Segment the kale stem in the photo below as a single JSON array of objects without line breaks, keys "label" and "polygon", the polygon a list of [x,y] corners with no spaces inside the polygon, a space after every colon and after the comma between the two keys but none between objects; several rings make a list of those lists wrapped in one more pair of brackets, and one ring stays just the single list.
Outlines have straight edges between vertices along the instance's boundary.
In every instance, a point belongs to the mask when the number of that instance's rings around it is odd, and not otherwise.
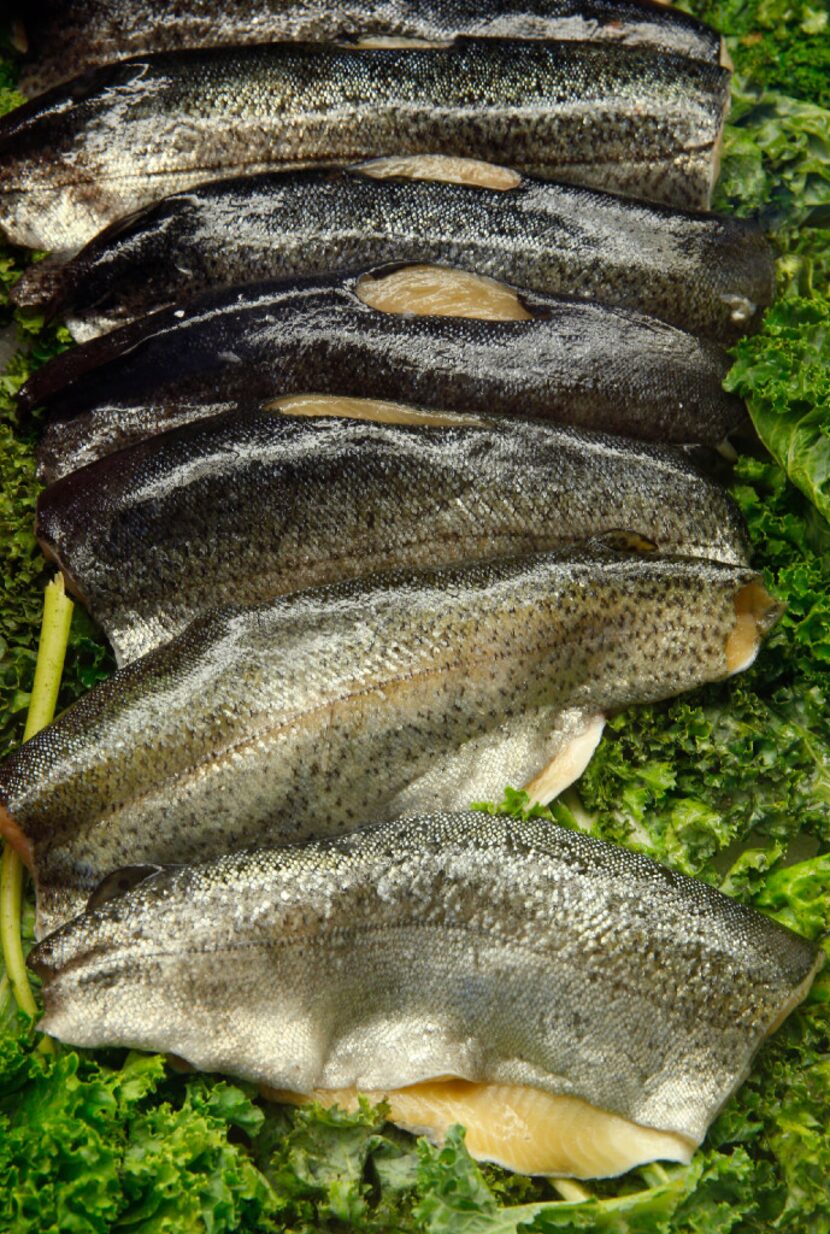
[{"label": "kale stem", "polygon": [[43,615],[34,680],[24,733],[24,741],[29,739],[48,724],[54,716],[62,675],[74,604],[66,595],[62,575],[58,575],[45,588]]},{"label": "kale stem", "polygon": [[583,1202],[591,1198],[591,1193],[574,1180],[562,1178],[553,1178],[551,1182],[556,1191],[559,1193],[563,1200],[570,1202]]},{"label": "kale stem", "polygon": [[[66,595],[62,576],[58,575],[45,588],[43,615],[34,680],[24,733],[24,742],[50,722],[54,714],[61,680],[73,609],[73,605]],[[21,932],[21,917],[23,870],[20,858],[7,843],[0,864],[0,939],[7,975],[18,1007],[33,1019],[37,1014],[37,1007],[26,971]],[[40,1048],[48,1050],[53,1047],[48,1038],[43,1037]]]},{"label": "kale stem", "polygon": [[26,973],[20,928],[23,868],[20,859],[7,843],[4,849],[0,871],[0,933],[2,937],[3,957],[13,993],[19,1008],[32,1018],[36,1016],[37,1008]]}]

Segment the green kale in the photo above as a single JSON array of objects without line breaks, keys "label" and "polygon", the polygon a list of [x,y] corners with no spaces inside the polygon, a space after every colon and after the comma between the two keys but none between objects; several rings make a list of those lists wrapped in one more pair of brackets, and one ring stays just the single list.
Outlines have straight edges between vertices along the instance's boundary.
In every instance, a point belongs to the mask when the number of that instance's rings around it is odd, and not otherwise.
[{"label": "green kale", "polygon": [[138,1234],[179,1234],[183,1229],[215,1233],[268,1230],[276,1202],[270,1187],[253,1163],[248,1146],[263,1122],[263,1114],[240,1087],[204,1077],[171,1077],[159,1057],[134,1055],[117,1067],[70,1050],[48,1058],[13,1036],[0,1037],[0,1197],[0,1227],[8,1234],[94,1234],[123,1230]]},{"label": "green kale", "polygon": [[[33,675],[44,585],[52,573],[39,552],[34,535],[35,504],[41,487],[35,475],[34,447],[37,428],[19,425],[14,395],[32,371],[72,343],[64,329],[45,329],[29,320],[29,329],[36,332],[25,337],[17,321],[19,348],[0,376],[0,681],[3,687],[4,704],[0,710],[0,757],[21,741]],[[113,658],[84,611],[76,607],[59,704],[63,708],[113,669]],[[0,286],[15,281],[24,266],[15,250],[0,250]],[[6,329],[15,330],[10,311],[0,308],[0,316],[5,311]]]},{"label": "green kale", "polygon": [[797,99],[806,99],[830,109],[830,27],[826,6],[819,0],[727,0],[683,0],[677,5],[712,25],[726,36],[729,51],[737,73]]},{"label": "green kale", "polygon": [[[735,102],[725,129],[722,168],[713,203],[715,209],[740,215],[759,215],[776,230],[779,249],[786,252],[797,241],[798,229],[805,226],[824,228],[830,219],[830,110],[747,85],[737,80],[734,93]],[[823,234],[816,238],[816,248],[827,249],[827,236]]]},{"label": "green kale", "polygon": [[745,398],[757,433],[771,454],[825,518],[830,518],[830,301],[821,295],[810,299],[794,298],[780,299],[766,315],[762,333],[742,340],[735,349],[736,360],[727,378],[726,387]]}]

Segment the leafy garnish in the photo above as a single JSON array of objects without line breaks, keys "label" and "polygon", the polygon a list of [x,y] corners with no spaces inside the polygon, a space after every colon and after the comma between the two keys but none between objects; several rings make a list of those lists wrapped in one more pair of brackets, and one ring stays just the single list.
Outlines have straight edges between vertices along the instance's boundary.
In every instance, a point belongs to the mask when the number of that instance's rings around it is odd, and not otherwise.
[{"label": "leafy garnish", "polygon": [[736,348],[736,360],[728,376],[726,387],[746,399],[758,436],[795,485],[806,495],[820,513],[830,520],[830,300],[820,295],[811,299],[795,298],[780,299],[767,313],[762,334],[742,340]]},{"label": "leafy garnish", "polygon": [[243,1146],[261,1127],[263,1114],[240,1087],[204,1077],[170,1078],[160,1057],[133,1055],[116,1068],[69,1051],[48,1059],[13,1037],[0,1038],[0,1194],[0,1228],[11,1234],[94,1234],[120,1230],[143,1234],[180,1234],[184,1230],[203,1230],[216,1234],[273,1229],[268,1219],[275,1207],[275,1196]]}]

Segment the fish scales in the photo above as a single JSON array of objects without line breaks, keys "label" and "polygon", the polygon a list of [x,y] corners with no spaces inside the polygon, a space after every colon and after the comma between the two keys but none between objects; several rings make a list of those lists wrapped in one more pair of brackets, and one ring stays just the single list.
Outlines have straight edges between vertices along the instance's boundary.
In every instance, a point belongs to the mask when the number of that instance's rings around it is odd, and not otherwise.
[{"label": "fish scales", "polygon": [[166,0],[150,0],[138,6],[130,0],[29,0],[22,12],[33,60],[23,67],[21,89],[27,94],[39,93],[84,70],[126,56],[219,44],[261,43],[286,39],[333,41],[357,37],[388,36],[440,41],[460,34],[493,37],[581,39],[650,46],[714,63],[722,62],[722,39],[715,30],[687,14],[661,4],[623,0],[447,0],[379,0],[330,4],[315,0],[226,0],[219,9],[211,0],[190,0],[186,7],[171,6]]},{"label": "fish scales", "polygon": [[516,422],[509,425],[421,426],[285,416],[250,409],[197,422],[116,453],[63,479],[39,496],[36,533],[45,552],[62,566],[70,588],[81,596],[123,663],[168,640],[209,607],[229,602],[251,604],[279,594],[395,567],[416,567],[554,548],[631,526],[667,552],[740,564],[749,560],[744,522],[729,495],[677,451],[535,422]]},{"label": "fish scales", "polygon": [[55,88],[0,120],[0,226],[9,242],[70,254],[117,218],[156,199],[204,181],[307,163],[352,161],[386,155],[437,153],[493,159],[524,170],[688,208],[708,208],[715,171],[716,152],[729,99],[729,73],[721,68],[644,48],[573,42],[460,39],[448,47],[359,49],[306,43],[192,50],[120,61]]},{"label": "fish scales", "polygon": [[36,262],[11,293],[18,304],[59,313],[79,340],[216,287],[311,275],[393,261],[443,261],[540,292],[568,295],[643,312],[705,336],[731,341],[747,331],[772,301],[774,284],[772,252],[761,228],[755,222],[674,210],[575,186],[525,177],[511,190],[429,180],[378,180],[355,169],[312,169],[209,183],[173,196],[102,232],[67,266]]},{"label": "fish scales", "polygon": [[806,992],[821,955],[815,945],[743,904],[636,853],[539,820],[441,814],[391,821],[337,839],[222,857],[210,864],[159,872],[124,895],[91,909],[36,947],[29,962],[45,983],[44,1031],[72,1044],[169,1050],[208,1071],[226,1072],[281,1090],[305,1093],[353,1088],[383,1091],[446,1075],[578,1097],[639,1125],[678,1133],[694,1146],[746,1073],[761,1041]]},{"label": "fish scales", "polygon": [[[498,799],[506,783],[534,785],[549,763],[555,771],[531,795],[549,797],[582,771],[595,746],[606,711],[666,697],[746,666],[780,611],[746,567],[618,552],[600,546],[426,571],[399,571],[281,597],[259,606],[220,609],[195,622],[175,640],[117,671],[0,764],[0,828],[35,869],[40,933],[77,912],[100,877],[123,865],[190,861],[253,844],[305,839],[322,825],[332,833],[426,807],[465,808],[471,800]],[[729,655],[746,599],[753,611],[751,638]]]},{"label": "fish scales", "polygon": [[409,316],[373,309],[355,294],[362,276],[336,275],[286,285],[270,284],[209,294],[178,309],[171,308],[75,348],[45,365],[19,392],[21,410],[44,406],[51,413],[38,452],[41,477],[48,483],[123,446],[186,422],[232,409],[239,404],[297,392],[312,392],[393,400],[455,412],[495,411],[499,415],[549,419],[649,440],[718,444],[746,416],[741,402],[721,388],[730,361],[717,345],[631,311],[528,293],[519,295],[531,315],[530,320],[492,321],[444,316]]}]

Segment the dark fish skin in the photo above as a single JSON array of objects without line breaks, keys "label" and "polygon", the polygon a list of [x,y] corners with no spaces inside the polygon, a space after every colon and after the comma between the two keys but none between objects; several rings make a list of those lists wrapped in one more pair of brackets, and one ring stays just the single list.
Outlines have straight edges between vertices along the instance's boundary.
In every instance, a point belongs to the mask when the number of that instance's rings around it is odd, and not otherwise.
[{"label": "dark fish skin", "polygon": [[73,588],[105,631],[121,664],[168,640],[213,605],[231,603],[253,604],[279,594],[397,567],[413,568],[556,548],[622,528],[635,528],[665,553],[746,564],[749,544],[741,515],[725,491],[702,475],[679,451],[528,421],[502,426],[430,427],[285,416],[253,410],[202,420],[117,453],[63,479],[40,494],[35,530],[45,553],[59,561]]},{"label": "dark fish skin", "polygon": [[521,292],[532,320],[503,321],[394,314],[368,307],[354,292],[361,275],[336,275],[293,284],[268,284],[210,294],[185,306],[165,310],[66,352],[40,369],[19,392],[21,410],[45,406],[51,414],[38,453],[41,477],[48,483],[112,451],[182,423],[232,409],[241,403],[306,392],[387,399],[435,409],[551,419],[647,440],[718,444],[745,416],[741,402],[721,389],[730,361],[718,346],[636,312]]},{"label": "dark fish skin", "polygon": [[[0,830],[32,864],[38,893],[38,936],[77,913],[101,878],[123,866],[196,861],[259,843],[281,843],[348,831],[364,824],[424,809],[466,809],[471,801],[499,799],[505,784],[528,785],[532,796],[552,797],[580,774],[599,738],[604,714],[631,704],[664,698],[746,667],[781,611],[746,567],[589,547],[425,571],[396,571],[276,598],[261,606],[216,609],[169,643],[116,671],[0,764]],[[740,627],[739,607],[747,594],[756,615],[747,655],[730,659],[729,641]],[[555,759],[555,784],[541,773]]]},{"label": "dark fish skin", "polygon": [[473,812],[398,819],[336,839],[224,857],[210,864],[158,872],[133,889],[68,923],[35,949],[28,962],[46,984],[43,1030],[79,1047],[126,1046],[173,1052],[198,1066],[295,1092],[341,1088],[392,1089],[447,1074],[485,1083],[519,1084],[576,1097],[644,1126],[673,1131],[698,1144],[724,1101],[745,1078],[760,1042],[805,994],[821,960],[819,948],[783,926],[701,882],[620,847],[533,818],[523,822]]},{"label": "dark fish skin", "polygon": [[330,3],[313,0],[228,0],[218,7],[213,0],[190,0],[186,6],[171,6],[168,0],[147,0],[139,5],[130,0],[29,0],[19,14],[25,20],[33,61],[24,67],[20,88],[28,95],[39,93],[87,69],[122,57],[211,45],[260,43],[283,40],[336,41],[362,36],[398,36],[436,41],[460,35],[517,38],[577,39],[650,46],[719,64],[722,39],[712,28],[690,16],[661,4],[634,0],[371,0]]},{"label": "dark fish skin", "polygon": [[101,233],[70,264],[59,267],[42,262],[33,264],[11,293],[17,304],[68,317],[71,331],[81,339],[211,289],[273,278],[293,278],[393,261],[443,261],[540,292],[562,294],[647,313],[704,336],[731,343],[753,326],[774,296],[774,267],[771,249],[759,225],[748,221],[674,210],[569,185],[526,177],[511,191],[432,181],[376,180],[351,169],[286,172],[206,184],[158,203]]},{"label": "dark fish skin", "polygon": [[0,120],[0,227],[9,242],[67,253],[76,251],[108,223],[163,196],[209,180],[308,163],[349,162],[378,156],[429,153],[461,155],[493,160],[531,172],[692,209],[708,207],[716,167],[717,147],[729,101],[729,71],[646,48],[593,43],[460,39],[449,47],[360,49],[308,43],[287,43],[163,53],[96,69],[39,97]]}]

